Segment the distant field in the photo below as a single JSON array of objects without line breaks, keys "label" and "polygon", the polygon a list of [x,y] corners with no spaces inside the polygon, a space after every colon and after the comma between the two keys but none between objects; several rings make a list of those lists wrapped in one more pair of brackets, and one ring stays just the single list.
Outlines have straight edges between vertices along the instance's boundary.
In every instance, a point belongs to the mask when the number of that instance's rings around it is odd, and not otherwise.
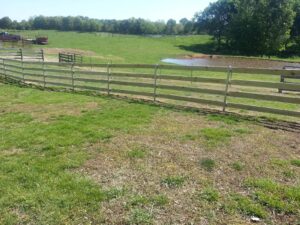
[{"label": "distant field", "polygon": [[109,98],[49,92],[0,84],[0,224],[8,225],[23,224],[43,225],[74,224],[208,224],[228,224],[237,225],[251,224],[250,217],[257,216],[262,219],[262,224],[298,224],[300,216],[300,187],[299,134],[280,131],[271,130],[231,116],[214,115],[202,116],[195,113],[181,112],[149,105],[133,103]]},{"label": "distant field", "polygon": [[[213,54],[212,40],[211,36],[207,35],[177,36],[153,37],[129,35],[125,35],[104,33],[91,33],[69,32],[39,30],[37,31],[10,31],[13,33],[19,34],[24,37],[33,38],[37,35],[48,36],[49,38],[49,45],[45,46],[34,46],[38,48],[44,47],[48,49],[47,54],[57,59],[57,55],[59,51],[69,51],[80,50],[81,53],[86,56],[84,61],[95,63],[106,63],[110,61],[114,63],[145,63],[154,64],[161,63],[160,60],[164,58],[202,53]],[[300,57],[280,58],[275,56],[271,59],[299,62],[300,61]]]},{"label": "distant field", "polygon": [[148,63],[152,64],[159,63],[161,59],[168,57],[173,57],[186,54],[192,54],[194,53],[180,48],[181,45],[186,46],[197,44],[206,43],[210,41],[210,36],[204,35],[180,37],[181,36],[155,37],[146,37],[140,36],[111,34],[95,33],[62,32],[59,31],[22,31],[14,33],[18,33],[25,37],[35,37],[35,35],[44,35],[49,37],[49,45],[43,47],[50,48],[78,49],[88,51],[83,54],[93,57],[93,62],[107,62],[111,60],[116,63]]}]

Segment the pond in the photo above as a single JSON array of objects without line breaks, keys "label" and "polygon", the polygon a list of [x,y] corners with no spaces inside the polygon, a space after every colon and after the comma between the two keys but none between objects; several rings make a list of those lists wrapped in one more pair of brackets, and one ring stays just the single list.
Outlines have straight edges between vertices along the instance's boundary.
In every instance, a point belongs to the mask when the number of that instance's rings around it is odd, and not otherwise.
[{"label": "pond", "polygon": [[171,58],[163,59],[162,62],[180,65],[189,66],[201,66],[222,67],[226,67],[230,66],[234,67],[253,68],[258,68],[281,69],[285,66],[296,66],[300,67],[300,61],[299,63],[293,62],[287,62],[272,60],[261,59],[251,58],[231,57],[213,56],[212,56],[206,56],[201,58],[181,59],[173,59]]}]

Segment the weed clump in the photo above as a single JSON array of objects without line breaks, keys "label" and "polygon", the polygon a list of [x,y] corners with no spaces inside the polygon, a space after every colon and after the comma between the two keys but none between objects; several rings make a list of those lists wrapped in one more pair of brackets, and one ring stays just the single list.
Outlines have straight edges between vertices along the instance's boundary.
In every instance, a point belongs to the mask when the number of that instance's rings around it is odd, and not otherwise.
[{"label": "weed clump", "polygon": [[238,162],[233,162],[235,163],[231,164],[231,166],[234,170],[238,171],[242,171],[244,168],[245,167],[242,163]]},{"label": "weed clump", "polygon": [[223,128],[205,128],[200,131],[201,135],[206,141],[208,145],[209,146],[213,147],[219,144],[220,143],[225,143],[232,137],[232,133],[228,130]]},{"label": "weed clump", "polygon": [[291,165],[298,167],[300,167],[300,160],[291,160]]},{"label": "weed clump", "polygon": [[200,161],[200,163],[201,167],[205,169],[206,171],[211,172],[213,171],[216,165],[216,163],[213,159],[207,158],[203,159]]},{"label": "weed clump", "polygon": [[168,177],[162,180],[161,183],[169,188],[176,188],[181,187],[184,183],[186,179],[187,178],[179,176],[175,176],[173,177]]},{"label": "weed clump", "polygon": [[131,214],[128,221],[128,224],[133,225],[149,225],[153,224],[153,217],[148,211],[141,209],[133,209],[131,212]]},{"label": "weed clump", "polygon": [[220,196],[219,197],[219,192],[216,190],[212,188],[208,188],[206,189],[200,194],[200,198],[206,201],[211,203],[213,202],[217,202]]},{"label": "weed clump", "polygon": [[134,159],[142,159],[146,157],[146,151],[141,149],[135,149],[130,151],[129,151],[127,155],[129,158]]}]

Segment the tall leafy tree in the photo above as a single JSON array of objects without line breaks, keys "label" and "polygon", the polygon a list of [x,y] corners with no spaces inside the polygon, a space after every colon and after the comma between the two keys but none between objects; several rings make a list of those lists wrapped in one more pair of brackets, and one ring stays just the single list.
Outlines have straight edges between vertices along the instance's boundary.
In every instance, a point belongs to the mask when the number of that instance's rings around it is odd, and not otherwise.
[{"label": "tall leafy tree", "polygon": [[290,38],[289,40],[292,42],[295,42],[300,48],[300,0],[296,0],[294,6],[295,18],[293,22],[293,25],[291,29]]},{"label": "tall leafy tree", "polygon": [[231,48],[241,53],[246,54],[263,54],[266,48],[266,33],[267,31],[265,25],[265,17],[266,0],[240,0],[235,2],[236,13],[232,19],[230,24],[227,37],[230,44]]},{"label": "tall leafy tree", "polygon": [[8,17],[2,17],[4,18],[0,19],[0,28],[4,29],[8,29],[12,28],[12,24],[13,24],[12,20]]},{"label": "tall leafy tree", "polygon": [[212,35],[217,42],[217,49],[220,49],[222,41],[224,39],[227,43],[227,47],[238,53],[249,54],[265,54],[269,55],[274,54],[283,49],[286,45],[290,37],[290,31],[295,17],[294,2],[296,0],[219,0],[211,4],[201,13],[196,16],[197,24],[200,29],[205,30]]},{"label": "tall leafy tree", "polygon": [[266,53],[270,55],[275,53],[279,50],[283,49],[289,37],[292,25],[296,14],[293,9],[294,4],[294,0],[269,0],[267,6],[265,10],[266,20],[266,25],[265,23],[266,31]]},{"label": "tall leafy tree", "polygon": [[186,18],[182,18],[180,21],[180,23],[183,27],[183,32],[181,33],[185,34],[189,34],[192,33],[194,27],[194,23]]},{"label": "tall leafy tree", "polygon": [[217,43],[217,49],[219,50],[221,47],[222,39],[226,39],[226,37],[228,34],[228,29],[234,14],[236,13],[235,3],[231,0],[218,0],[218,1],[210,4],[204,11],[199,13],[196,17],[196,25],[198,28],[198,30],[203,30],[207,31],[211,36],[212,34]]},{"label": "tall leafy tree", "polygon": [[176,20],[172,19],[169,19],[167,22],[166,26],[166,30],[165,33],[168,34],[175,34],[176,32],[176,24],[177,24]]}]

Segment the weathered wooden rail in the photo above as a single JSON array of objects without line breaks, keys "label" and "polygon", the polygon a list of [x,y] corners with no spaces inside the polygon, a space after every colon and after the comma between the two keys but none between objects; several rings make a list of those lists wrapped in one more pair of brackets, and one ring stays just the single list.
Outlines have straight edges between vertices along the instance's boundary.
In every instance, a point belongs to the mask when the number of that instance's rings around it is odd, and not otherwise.
[{"label": "weathered wooden rail", "polygon": [[[278,93],[278,90],[295,91],[300,91],[300,83],[280,83],[280,76],[299,77],[300,71],[294,70],[272,69],[237,68],[225,67],[196,67],[165,65],[118,64],[76,64],[45,62],[29,62],[4,59],[1,59],[0,74],[5,78],[11,78],[25,83],[29,83],[45,87],[60,87],[72,90],[79,90],[96,91],[101,93],[131,96],[150,99],[154,101],[165,100],[180,102],[190,104],[197,104],[208,107],[216,107],[224,111],[235,109],[265,113],[277,114],[287,116],[300,117],[300,95],[294,93],[290,95]],[[252,80],[234,79],[235,74],[244,74],[248,76],[255,75],[274,77],[278,80],[271,79],[271,81]],[[197,76],[187,75],[187,72],[221,73],[226,74],[223,78]],[[280,104],[293,105],[289,108],[284,106],[272,107]],[[253,106],[252,102],[260,102],[261,100],[263,104]],[[167,71],[171,71],[171,74],[161,74],[162,70]],[[269,105],[263,106],[265,102],[274,103]],[[141,70],[138,72],[133,72],[128,70]],[[88,69],[93,67],[93,72]]]},{"label": "weathered wooden rail", "polygon": [[3,58],[14,59],[24,61],[31,61],[35,60],[40,61],[44,61],[44,51],[41,49],[37,50],[33,49],[25,49],[19,48],[21,49],[15,48],[0,48],[0,57]]},{"label": "weathered wooden rail", "polygon": [[[291,82],[286,80],[289,79],[296,79],[300,80],[300,74],[296,75],[281,75],[280,81],[283,83],[293,83]],[[296,70],[300,70],[300,67],[291,66],[288,66],[284,67],[284,69],[298,71]],[[286,90],[282,89],[279,89],[279,91],[278,89],[279,93],[284,93],[282,92]],[[299,92],[299,90],[288,90],[291,91]]]},{"label": "weathered wooden rail", "polygon": [[59,59],[59,62],[76,63],[81,63],[82,65],[83,61],[83,56],[79,54],[71,53],[59,53],[58,55]]}]

